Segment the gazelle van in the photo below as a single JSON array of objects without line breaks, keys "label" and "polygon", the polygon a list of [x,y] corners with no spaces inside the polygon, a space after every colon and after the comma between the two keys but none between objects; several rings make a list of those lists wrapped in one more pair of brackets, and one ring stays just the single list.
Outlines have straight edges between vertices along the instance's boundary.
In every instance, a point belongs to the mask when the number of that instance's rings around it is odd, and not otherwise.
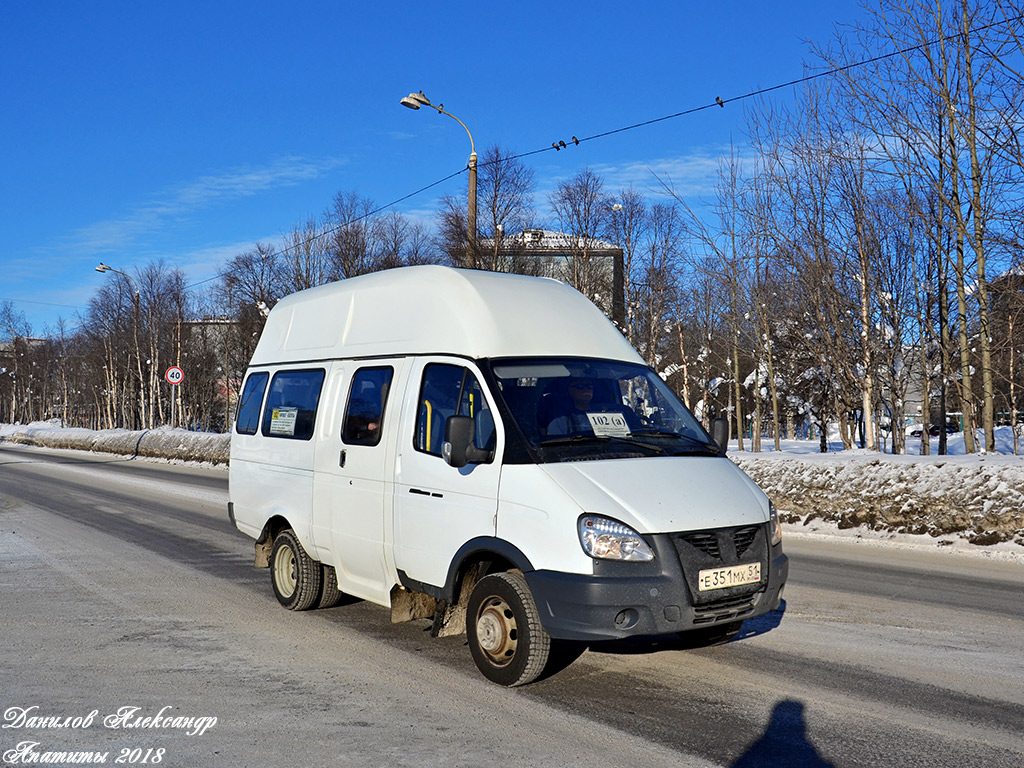
[{"label": "gazelle van", "polygon": [[435,637],[466,632],[474,662],[488,679],[509,686],[529,683],[544,670],[553,641],[590,641],[696,631],[711,640],[734,635],[743,620],[778,608],[788,570],[777,516],[764,493],[724,455],[725,434],[713,439],[591,301],[555,280],[425,266],[371,274],[292,294],[273,307],[246,374],[231,443],[229,516],[239,530],[255,539],[255,565],[269,568],[276,600],[293,611],[334,606],[344,593],[390,608],[393,622],[432,618]]}]

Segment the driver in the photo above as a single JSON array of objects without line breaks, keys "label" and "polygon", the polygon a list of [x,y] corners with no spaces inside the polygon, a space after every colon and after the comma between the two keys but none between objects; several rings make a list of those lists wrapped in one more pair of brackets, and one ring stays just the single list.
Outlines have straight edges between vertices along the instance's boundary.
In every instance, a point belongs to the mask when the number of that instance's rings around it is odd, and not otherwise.
[{"label": "driver", "polygon": [[593,435],[593,428],[587,414],[590,407],[594,392],[594,387],[592,379],[586,378],[573,378],[570,382],[567,390],[573,407],[566,413],[554,419],[547,427],[547,434],[552,436],[576,434]]}]

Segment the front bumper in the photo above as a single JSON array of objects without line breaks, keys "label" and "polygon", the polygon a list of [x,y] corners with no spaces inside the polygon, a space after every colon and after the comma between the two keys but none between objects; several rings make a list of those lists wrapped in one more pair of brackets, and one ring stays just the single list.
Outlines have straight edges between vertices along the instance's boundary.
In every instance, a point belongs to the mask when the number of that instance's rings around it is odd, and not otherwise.
[{"label": "front bumper", "polygon": [[[552,638],[582,641],[617,639],[631,636],[668,634],[751,618],[774,610],[779,606],[784,585],[788,575],[788,559],[780,545],[769,546],[767,526],[760,526],[753,543],[741,554],[731,542],[741,530],[749,533],[751,529],[727,529],[696,534],[663,534],[643,536],[655,551],[655,559],[648,563],[630,563],[595,560],[595,572],[592,576],[551,571],[534,571],[525,574],[538,609],[543,627]],[[697,588],[697,572],[704,568],[724,567],[761,559],[761,583],[701,593]]]}]

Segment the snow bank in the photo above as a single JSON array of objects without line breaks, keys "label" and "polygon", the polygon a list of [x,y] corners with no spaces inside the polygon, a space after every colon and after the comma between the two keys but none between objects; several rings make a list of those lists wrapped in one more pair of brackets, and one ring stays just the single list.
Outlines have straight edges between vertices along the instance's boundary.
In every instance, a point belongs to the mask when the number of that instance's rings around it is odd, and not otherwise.
[{"label": "snow bank", "polygon": [[[810,531],[815,525],[892,534],[924,534],[936,538],[952,535],[978,545],[1013,544],[1024,546],[1024,458],[1007,454],[963,455],[962,435],[959,442],[951,438],[949,456],[894,456],[858,450],[819,454],[817,441],[785,441],[780,452],[749,453],[732,450],[729,456],[771,496],[785,523]],[[166,429],[142,431],[113,430],[101,432],[64,428],[53,422],[0,426],[0,441],[56,448],[65,448],[218,464],[227,464],[229,457],[229,435]],[[999,435],[998,447],[1007,446],[1006,435]]]},{"label": "snow bank", "polygon": [[973,544],[988,545],[1011,540],[1024,545],[1024,461],[1021,457],[1000,455],[927,457],[882,455],[863,451],[851,451],[840,454],[746,453],[733,452],[729,456],[770,496],[786,522],[807,524],[818,519],[836,524],[840,529],[866,527],[872,530],[931,535],[960,534]]},{"label": "snow bank", "polygon": [[[908,449],[916,455],[893,455],[857,449],[844,452],[835,435],[828,444],[829,452],[822,455],[818,441],[781,441],[779,453],[765,440],[761,454],[732,450],[729,456],[769,494],[786,522],[810,526],[814,520],[847,529],[938,537],[953,534],[979,546],[1011,541],[1024,547],[1024,457],[1014,455],[1013,428],[999,426],[995,431],[995,453],[965,455],[964,433],[949,434],[946,456],[938,456],[938,437],[930,440],[931,455],[919,456],[920,439],[908,439]],[[978,445],[985,444],[979,430]]]},{"label": "snow bank", "polygon": [[83,450],[116,454],[219,464],[228,464],[230,435],[165,428],[138,431],[122,430],[95,431],[83,429],[61,427],[58,422],[50,421],[21,425],[0,425],[0,441],[53,448]]}]

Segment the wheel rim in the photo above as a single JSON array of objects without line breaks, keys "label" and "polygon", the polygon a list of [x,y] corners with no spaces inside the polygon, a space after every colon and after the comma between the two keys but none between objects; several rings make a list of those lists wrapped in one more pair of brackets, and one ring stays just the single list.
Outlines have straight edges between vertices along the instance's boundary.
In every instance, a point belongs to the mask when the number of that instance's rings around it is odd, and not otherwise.
[{"label": "wheel rim", "polygon": [[274,566],[275,582],[282,596],[289,597],[294,594],[297,584],[297,571],[295,554],[289,546],[282,546],[278,551]]},{"label": "wheel rim", "polygon": [[514,613],[508,604],[501,597],[493,596],[483,602],[476,617],[476,629],[477,643],[490,662],[496,666],[505,666],[514,659],[518,643],[518,631]]}]

